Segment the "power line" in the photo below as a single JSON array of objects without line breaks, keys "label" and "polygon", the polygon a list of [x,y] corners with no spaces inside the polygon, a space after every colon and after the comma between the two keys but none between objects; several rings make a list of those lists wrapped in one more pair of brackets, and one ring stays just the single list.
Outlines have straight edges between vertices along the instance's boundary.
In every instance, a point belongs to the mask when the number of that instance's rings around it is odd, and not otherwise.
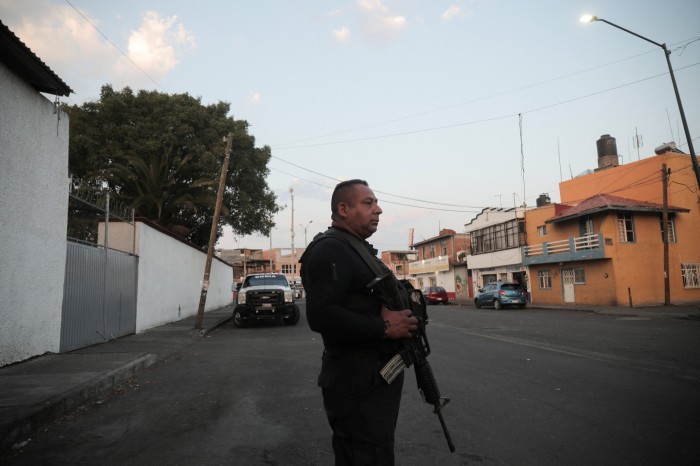
[{"label": "power line", "polygon": [[[656,48],[639,54],[581,70],[519,87],[485,96],[458,103],[408,115],[365,125],[350,129],[337,131],[318,136],[314,136],[284,143],[277,145],[276,149],[286,149],[286,145],[328,137],[348,133],[380,126],[443,111],[466,105],[499,97],[531,88],[551,83],[557,81],[593,71],[640,57],[649,54],[656,53]],[[700,40],[700,36],[677,42],[677,44],[682,44],[672,50],[675,51],[680,50],[679,55],[683,53],[688,45]],[[293,146],[290,148],[295,148],[298,146]]]},{"label": "power line", "polygon": [[127,55],[106,35],[94,24],[77,8],[68,0],[65,0],[67,4],[71,7],[89,24],[106,40],[125,58],[133,65],[161,90],[165,92],[162,86],[145,71],[138,65]]}]

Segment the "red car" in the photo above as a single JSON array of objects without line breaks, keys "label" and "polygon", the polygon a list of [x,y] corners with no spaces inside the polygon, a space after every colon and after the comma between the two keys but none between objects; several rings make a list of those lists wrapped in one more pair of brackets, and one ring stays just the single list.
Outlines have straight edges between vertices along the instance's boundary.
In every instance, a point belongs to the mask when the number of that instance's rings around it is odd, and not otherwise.
[{"label": "red car", "polygon": [[449,299],[448,295],[446,291],[443,287],[439,286],[435,286],[431,287],[426,287],[421,290],[424,297],[425,301],[429,304],[441,303],[446,305],[449,304]]}]

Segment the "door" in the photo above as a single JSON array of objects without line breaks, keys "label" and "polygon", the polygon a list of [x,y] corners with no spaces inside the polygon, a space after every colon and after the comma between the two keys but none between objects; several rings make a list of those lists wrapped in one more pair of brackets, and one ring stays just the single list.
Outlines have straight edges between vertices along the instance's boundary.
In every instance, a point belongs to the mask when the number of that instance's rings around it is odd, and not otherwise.
[{"label": "door", "polygon": [[564,303],[575,303],[574,270],[572,269],[562,269],[563,293],[563,299]]}]

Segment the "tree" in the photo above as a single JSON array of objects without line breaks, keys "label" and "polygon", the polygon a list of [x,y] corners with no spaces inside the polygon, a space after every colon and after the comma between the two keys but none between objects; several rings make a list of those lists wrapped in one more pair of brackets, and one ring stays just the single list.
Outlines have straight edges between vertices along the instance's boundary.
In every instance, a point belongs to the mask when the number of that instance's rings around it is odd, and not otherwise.
[{"label": "tree", "polygon": [[224,148],[223,137],[231,131],[234,137],[219,228],[220,237],[222,224],[227,224],[240,234],[266,233],[274,226],[273,217],[279,210],[274,193],[269,188],[266,181],[271,153],[269,147],[255,148],[255,137],[247,133],[248,122],[227,117],[231,106],[225,102],[204,106],[199,99],[183,94],[170,95],[154,91],[140,91],[136,95],[128,87],[117,93],[109,85],[104,85],[99,100],[67,108],[70,119],[69,172],[83,186],[109,190],[112,197],[135,208],[137,216],[144,217],[204,248],[208,244]]}]

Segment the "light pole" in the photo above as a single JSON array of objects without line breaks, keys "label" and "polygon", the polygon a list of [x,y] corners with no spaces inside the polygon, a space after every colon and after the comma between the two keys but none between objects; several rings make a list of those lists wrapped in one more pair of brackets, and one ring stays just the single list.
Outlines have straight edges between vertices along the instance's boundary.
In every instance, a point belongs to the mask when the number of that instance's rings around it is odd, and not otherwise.
[{"label": "light pole", "polygon": [[672,82],[686,138],[690,153],[691,161],[699,189],[700,187],[700,170],[687,123],[681,100],[670,59],[671,52],[667,49],[666,44],[661,44],[611,22],[596,16],[585,15],[580,18],[581,22],[587,22],[600,21],[610,25],[621,30],[644,40],[661,48],[664,52]]},{"label": "light pole", "polygon": [[305,242],[305,250],[308,246],[307,237],[307,230],[309,226],[313,221],[314,220],[310,220],[306,226],[302,225],[304,224],[299,224],[300,227],[303,228],[304,232]]}]

